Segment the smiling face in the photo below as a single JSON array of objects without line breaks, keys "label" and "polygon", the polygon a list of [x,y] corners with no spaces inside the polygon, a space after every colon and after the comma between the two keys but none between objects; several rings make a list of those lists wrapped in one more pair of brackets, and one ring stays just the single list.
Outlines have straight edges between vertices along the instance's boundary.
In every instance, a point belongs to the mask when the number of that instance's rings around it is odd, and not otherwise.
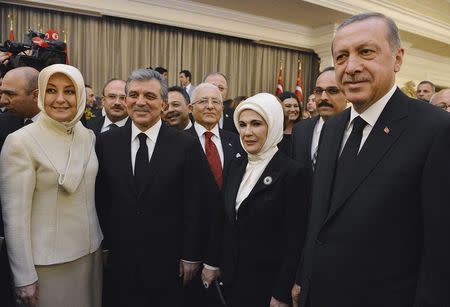
[{"label": "smiling face", "polygon": [[264,145],[267,139],[268,130],[268,126],[264,119],[256,112],[252,110],[244,110],[239,114],[239,118],[238,122],[239,126],[239,134],[243,145],[246,152],[252,154],[257,154],[261,149]]},{"label": "smiling face", "polygon": [[399,71],[402,63],[403,53],[402,47],[393,52],[390,47],[388,39],[388,30],[385,21],[379,18],[371,18],[361,21],[357,21],[338,30],[333,42],[333,57],[335,65],[337,85],[343,92],[347,99],[352,102],[355,109],[360,114],[381,98],[391,89],[395,82],[395,73]]},{"label": "smiling face", "polygon": [[61,73],[55,73],[48,80],[44,101],[44,107],[45,111],[49,117],[59,122],[69,122],[76,116],[77,112],[76,90],[73,83],[69,77]]},{"label": "smiling face", "polygon": [[128,91],[126,99],[126,104],[128,113],[136,126],[142,131],[146,131],[151,127],[161,118],[161,114],[165,103],[162,99],[161,94],[161,85],[159,81],[155,79],[149,79],[151,80],[139,81],[131,81],[128,85]]},{"label": "smiling face", "polygon": [[284,115],[288,120],[293,122],[297,121],[300,115],[300,109],[298,101],[294,98],[288,98],[283,101],[283,107]]},{"label": "smiling face", "polygon": [[204,127],[208,130],[213,129],[219,122],[223,109],[223,105],[221,97],[221,93],[214,87],[202,87],[195,93],[195,97],[192,97],[192,102],[189,107],[196,122]]},{"label": "smiling face", "polygon": [[172,127],[182,130],[188,125],[189,120],[189,109],[186,100],[180,92],[176,91],[169,91],[168,96],[168,102],[166,110],[164,112],[164,117],[166,122]]}]

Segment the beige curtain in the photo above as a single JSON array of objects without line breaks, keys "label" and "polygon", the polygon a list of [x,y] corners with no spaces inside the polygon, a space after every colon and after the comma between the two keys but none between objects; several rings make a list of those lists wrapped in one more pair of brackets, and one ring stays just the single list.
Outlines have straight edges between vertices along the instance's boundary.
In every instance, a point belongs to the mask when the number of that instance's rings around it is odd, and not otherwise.
[{"label": "beige curtain", "polygon": [[85,82],[92,85],[97,95],[101,95],[101,88],[107,80],[114,77],[125,79],[132,70],[137,68],[162,66],[169,70],[169,85],[178,85],[178,72],[184,68],[192,72],[194,85],[200,83],[205,74],[212,71],[220,71],[229,77],[229,99],[242,94],[248,96],[260,92],[275,93],[280,63],[282,61],[284,69],[284,89],[294,91],[296,82],[299,59],[302,63],[302,71],[304,102],[310,92],[318,72],[319,63],[316,54],[257,44],[248,40],[177,28],[105,16],[100,18],[19,6],[2,4],[0,8],[1,32],[1,43],[8,38],[9,30],[8,14],[14,14],[14,31],[16,40],[21,41],[29,28],[45,31],[50,28],[58,30],[62,39],[62,31],[66,30],[70,64],[79,68],[85,77]]}]

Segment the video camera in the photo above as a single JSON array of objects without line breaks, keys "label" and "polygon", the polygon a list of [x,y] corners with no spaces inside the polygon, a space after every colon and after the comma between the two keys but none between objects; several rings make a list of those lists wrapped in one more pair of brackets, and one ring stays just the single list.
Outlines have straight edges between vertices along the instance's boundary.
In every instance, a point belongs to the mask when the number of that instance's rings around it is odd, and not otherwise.
[{"label": "video camera", "polygon": [[32,67],[40,71],[44,68],[50,65],[59,63],[66,64],[66,45],[63,41],[59,40],[59,33],[53,30],[49,30],[44,34],[30,29],[26,35],[23,43],[20,42],[7,40],[0,47],[0,51],[9,53],[12,55],[0,64],[0,77],[2,77],[10,70],[18,67],[27,66]]}]

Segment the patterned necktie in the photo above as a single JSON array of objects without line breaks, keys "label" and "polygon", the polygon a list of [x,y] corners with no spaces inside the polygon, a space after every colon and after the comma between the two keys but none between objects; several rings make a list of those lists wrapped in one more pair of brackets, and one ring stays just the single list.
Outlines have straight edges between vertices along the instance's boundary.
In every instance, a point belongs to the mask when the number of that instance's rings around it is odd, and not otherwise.
[{"label": "patterned necktie", "polygon": [[333,195],[333,201],[337,199],[334,199],[341,193],[346,183],[354,171],[355,167],[355,162],[357,158],[362,138],[363,129],[368,124],[359,116],[354,119],[353,123],[353,127],[350,135],[340,156],[338,161],[335,175]]},{"label": "patterned necktie", "polygon": [[213,133],[209,131],[206,131],[204,135],[205,135],[205,149],[206,155],[211,171],[218,186],[220,189],[222,186],[222,166],[219,154],[216,146],[212,140]]},{"label": "patterned necktie", "polygon": [[140,142],[140,146],[137,152],[135,162],[134,176],[136,188],[137,192],[140,194],[145,187],[146,179],[148,175],[149,162],[148,147],[146,142],[147,138],[147,135],[141,132],[138,136]]}]

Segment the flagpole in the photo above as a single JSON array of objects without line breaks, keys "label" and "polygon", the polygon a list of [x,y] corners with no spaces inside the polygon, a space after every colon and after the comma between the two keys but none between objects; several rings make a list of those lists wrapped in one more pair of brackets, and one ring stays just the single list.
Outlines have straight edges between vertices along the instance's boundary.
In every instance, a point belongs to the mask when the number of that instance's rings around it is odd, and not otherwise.
[{"label": "flagpole", "polygon": [[14,22],[14,16],[12,14],[8,14],[9,24],[10,22],[10,27],[9,40],[12,41],[14,40],[14,26],[13,28]]},{"label": "flagpole", "polygon": [[67,40],[67,32],[63,30],[62,33],[63,31],[64,37],[64,42],[66,46],[65,48],[66,56],[66,64],[69,64],[69,57],[68,53]]}]

